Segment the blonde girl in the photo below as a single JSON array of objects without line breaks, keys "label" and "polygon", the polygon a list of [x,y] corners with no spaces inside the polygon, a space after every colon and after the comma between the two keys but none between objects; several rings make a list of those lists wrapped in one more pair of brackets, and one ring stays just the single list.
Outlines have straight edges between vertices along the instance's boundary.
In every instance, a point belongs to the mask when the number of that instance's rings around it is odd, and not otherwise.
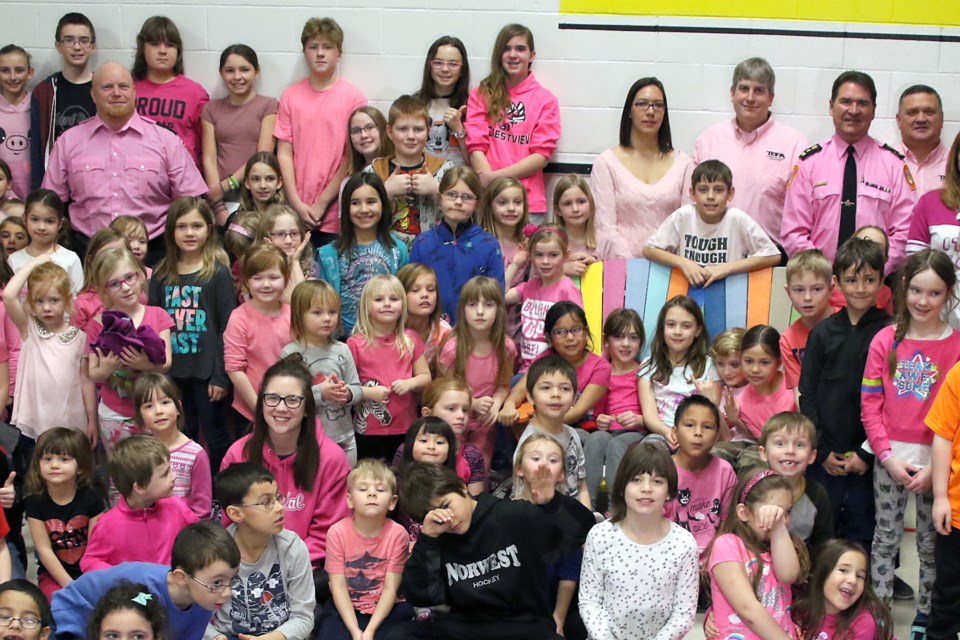
[{"label": "blonde girl", "polygon": [[280,166],[275,154],[269,151],[258,151],[248,159],[244,168],[244,176],[240,191],[240,203],[239,212],[249,212],[254,211],[262,214],[271,204],[284,204],[283,185]]},{"label": "blonde girl", "polygon": [[290,279],[289,259],[273,244],[261,244],[251,248],[243,257],[241,277],[251,298],[232,311],[223,336],[225,369],[234,387],[233,408],[247,421],[253,420],[259,386],[264,373],[278,358],[284,346],[290,339],[290,306],[284,302],[282,297]]},{"label": "blonde girl", "polygon": [[554,216],[560,226],[567,233],[569,255],[563,271],[568,275],[581,276],[589,265],[599,260],[617,257],[609,241],[605,241],[598,247],[595,225],[595,202],[588,183],[582,176],[572,174],[565,176],[559,180],[554,190],[553,205]]},{"label": "blonde girl", "polygon": [[528,255],[524,250],[527,245],[527,239],[523,232],[529,221],[526,191],[518,179],[509,177],[499,177],[490,182],[484,191],[480,209],[479,220],[480,226],[495,237],[499,242],[504,261],[505,272],[515,261],[520,268],[514,269],[514,279],[507,282],[508,288],[513,287],[523,281],[523,266],[527,263]]},{"label": "blonde girl", "polygon": [[100,435],[109,454],[119,441],[137,432],[133,420],[135,409],[132,399],[133,384],[140,373],[163,373],[170,369],[172,361],[171,330],[175,324],[164,308],[145,305],[141,302],[145,277],[140,264],[129,250],[112,248],[100,252],[92,264],[93,282],[103,301],[103,311],[115,311],[128,316],[135,327],[139,327],[150,336],[151,331],[163,344],[162,355],[154,354],[155,361],[150,358],[145,350],[126,346],[118,353],[95,346],[104,329],[102,315],[92,318],[87,326],[87,342],[90,346],[87,355],[88,374],[91,380],[98,385],[100,400],[97,410],[100,424]]},{"label": "blonde girl", "polygon": [[13,271],[17,272],[34,258],[44,254],[49,254],[53,262],[59,265],[69,274],[72,294],[76,295],[81,289],[83,278],[81,262],[77,254],[58,244],[65,236],[64,206],[57,194],[48,189],[39,189],[33,192],[26,198],[24,219],[30,240],[28,245],[10,255],[7,260]]},{"label": "blonde girl", "polygon": [[[484,187],[500,175],[518,178],[527,190],[532,215],[540,222],[547,210],[543,170],[555,150],[560,134],[559,106],[555,96],[539,84],[532,74],[531,65],[536,56],[532,32],[523,25],[511,24],[500,30],[493,48],[489,74],[469,95],[466,120],[467,144],[472,166],[477,170]],[[494,136],[493,131],[509,130],[509,136]],[[518,112],[519,105],[523,105],[523,113]]]},{"label": "blonde girl", "polygon": [[14,253],[23,249],[29,244],[30,240],[29,233],[22,217],[16,216],[8,216],[0,224],[0,244],[7,259]]},{"label": "blonde girl", "polygon": [[430,383],[431,376],[424,352],[423,342],[415,332],[405,328],[406,308],[406,293],[400,281],[393,275],[377,275],[368,281],[361,296],[358,321],[353,334],[346,342],[355,360],[363,391],[363,402],[355,411],[355,428],[359,458],[373,457],[388,460],[402,442],[407,429],[417,414],[417,393]]},{"label": "blonde girl", "polygon": [[467,440],[468,420],[471,409],[471,392],[466,382],[458,378],[447,376],[432,381],[423,392],[421,416],[433,416],[441,419],[450,426],[457,442],[455,470],[464,481],[471,495],[476,495],[486,489],[488,467],[480,450]]},{"label": "blonde girl", "polygon": [[[70,326],[67,319],[72,304],[71,281],[65,270],[51,261],[51,255],[43,253],[29,262],[11,278],[3,292],[3,301],[8,317],[17,327],[21,341],[21,348],[17,371],[12,420],[23,435],[19,447],[30,446],[44,432],[54,426],[63,426],[83,432],[96,444],[96,402],[92,387],[82,383],[87,374],[82,371],[87,336],[82,330]],[[21,302],[19,295],[25,284],[27,289],[26,301]]]},{"label": "blonde girl", "polygon": [[281,355],[285,357],[293,353],[300,353],[314,381],[312,389],[320,421],[326,435],[343,449],[352,468],[356,463],[357,453],[353,421],[350,408],[360,402],[363,393],[351,350],[338,339],[341,329],[340,298],[330,284],[321,280],[307,280],[294,287],[291,303],[291,331],[293,340],[283,348]]},{"label": "blonde girl", "polygon": [[184,407],[177,385],[167,375],[152,373],[139,376],[134,387],[135,424],[142,431],[150,434],[170,451],[171,468],[175,476],[173,495],[181,497],[198,519],[211,519],[212,479],[210,461],[206,450],[195,441],[183,433],[184,421]]},{"label": "blonde girl", "polygon": [[[528,248],[535,274],[527,281],[506,291],[505,301],[507,305],[520,305],[521,333],[519,348],[522,372],[526,370],[537,357],[550,346],[548,340],[543,331],[544,321],[548,310],[556,302],[569,301],[583,308],[582,294],[575,284],[563,273],[563,266],[568,253],[567,235],[556,226],[548,225],[538,228],[529,239]],[[516,263],[506,272],[506,280],[511,281],[513,277],[512,269],[516,267]]]},{"label": "blonde girl", "polygon": [[[103,303],[98,292],[92,282],[92,265],[96,257],[101,251],[111,248],[129,249],[129,245],[124,235],[118,230],[108,227],[96,232],[89,240],[83,265],[84,279],[80,293],[76,297],[70,317],[70,324],[83,330],[91,318],[101,314]],[[142,300],[146,303],[146,297]]]},{"label": "blonde girl", "polygon": [[189,196],[176,199],[168,209],[164,238],[166,249],[165,257],[158,264],[149,284],[149,304],[164,308],[175,323],[172,333],[173,361],[169,374],[178,388],[184,404],[186,420],[185,429],[186,437],[199,441],[201,432],[208,448],[211,463],[215,469],[233,440],[222,419],[229,380],[224,367],[223,334],[235,305],[232,281],[227,257],[217,241],[212,208],[202,197]]},{"label": "blonde girl", "polygon": [[103,501],[94,488],[96,473],[90,441],[81,433],[65,427],[54,427],[39,437],[27,474],[25,506],[28,527],[38,556],[38,585],[49,600],[54,592],[68,585],[82,574],[79,562],[86,548],[89,532],[104,509]]},{"label": "blonde girl", "polygon": [[462,288],[458,305],[458,316],[462,318],[442,344],[438,358],[438,370],[443,375],[451,375],[466,381],[473,396],[465,440],[481,450],[485,465],[489,468],[497,435],[496,419],[510,389],[510,383],[517,352],[513,341],[506,335],[504,303],[499,283],[490,277],[478,276],[468,281]]},{"label": "blonde girl", "polygon": [[434,365],[439,347],[451,330],[451,326],[443,316],[437,281],[436,271],[426,264],[413,262],[400,268],[396,275],[406,291],[407,311],[406,328],[415,332],[423,342],[425,347],[424,355],[429,365]]},{"label": "blonde girl", "polygon": [[283,296],[284,302],[289,302],[293,287],[306,279],[318,277],[318,268],[310,246],[310,234],[306,232],[303,221],[295,211],[287,205],[276,204],[268,207],[261,216],[258,237],[260,242],[271,244],[279,248],[289,260],[290,278]]},{"label": "blonde girl", "polygon": [[[123,235],[127,242],[129,249],[140,262],[143,265],[147,255],[149,241],[147,228],[143,221],[139,218],[134,216],[125,215],[118,217],[111,222],[110,228],[117,230]],[[152,270],[146,268],[148,279]]]},{"label": "blonde girl", "polygon": [[563,484],[565,480],[565,458],[563,449],[559,441],[545,433],[533,433],[520,444],[515,459],[513,470],[513,484],[524,488],[515,499],[531,500],[529,484],[522,481],[527,477],[535,477],[538,471],[545,466],[550,476],[554,481],[558,492],[564,492]]}]

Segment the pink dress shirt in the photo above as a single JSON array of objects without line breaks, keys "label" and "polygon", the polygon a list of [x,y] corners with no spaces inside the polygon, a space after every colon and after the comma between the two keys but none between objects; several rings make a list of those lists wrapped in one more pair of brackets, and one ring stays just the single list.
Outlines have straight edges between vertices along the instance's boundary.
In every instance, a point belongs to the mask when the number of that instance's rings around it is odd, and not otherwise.
[{"label": "pink dress shirt", "polygon": [[88,236],[108,226],[112,220],[122,215],[138,215],[145,224],[151,239],[163,234],[167,209],[172,201],[180,197],[206,194],[207,187],[191,156],[176,134],[135,113],[119,131],[113,130],[97,115],[70,129],[59,138],[51,154],[42,187],[52,189],[65,202],[70,200],[70,221],[76,230]]},{"label": "pink dress shirt", "polygon": [[897,149],[905,156],[905,162],[909,168],[916,186],[915,196],[918,198],[931,191],[942,189],[944,185],[947,161],[949,152],[948,148],[941,143],[932,151],[922,163],[918,161],[914,153],[901,142]]},{"label": "pink dress shirt", "polygon": [[751,132],[744,131],[737,126],[735,118],[718,123],[706,129],[696,141],[692,160],[697,164],[709,159],[719,159],[731,169],[735,192],[734,206],[747,212],[776,244],[780,244],[781,221],[787,184],[793,167],[799,156],[807,146],[806,137],[797,130],[777,120],[771,115],[763,125]]},{"label": "pink dress shirt", "polygon": [[[787,189],[781,234],[784,249],[791,256],[802,250],[818,248],[832,261],[835,257],[839,232],[840,208],[847,144],[835,134],[823,143],[819,151],[811,152],[795,166],[795,174]],[[885,229],[890,240],[890,248],[885,273],[891,273],[902,265],[914,200],[914,187],[906,178],[906,166],[899,153],[869,136],[865,136],[854,145],[859,182],[857,199],[856,228],[873,224]]]}]

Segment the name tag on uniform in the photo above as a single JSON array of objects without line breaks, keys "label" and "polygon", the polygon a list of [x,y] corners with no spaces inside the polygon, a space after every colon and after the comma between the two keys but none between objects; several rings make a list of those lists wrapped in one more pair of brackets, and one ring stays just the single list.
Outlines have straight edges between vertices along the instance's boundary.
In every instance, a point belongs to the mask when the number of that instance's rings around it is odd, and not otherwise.
[{"label": "name tag on uniform", "polygon": [[816,182],[812,185],[813,187],[814,188],[826,186],[828,185],[828,181],[824,180],[825,181],[820,181]]},{"label": "name tag on uniform", "polygon": [[867,187],[879,190],[886,193],[891,193],[892,189],[869,181],[862,177],[860,183]]}]

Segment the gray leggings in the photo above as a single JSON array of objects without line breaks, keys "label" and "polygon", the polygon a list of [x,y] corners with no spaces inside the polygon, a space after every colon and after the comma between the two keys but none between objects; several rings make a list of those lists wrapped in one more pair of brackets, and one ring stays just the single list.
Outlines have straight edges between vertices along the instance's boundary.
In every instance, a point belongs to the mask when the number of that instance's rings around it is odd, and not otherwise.
[{"label": "gray leggings", "polygon": [[608,495],[612,491],[618,467],[628,448],[633,444],[649,438],[656,439],[666,446],[666,440],[660,435],[637,431],[625,430],[606,431],[600,430],[590,432],[580,429],[576,429],[581,439],[585,458],[586,480],[592,507],[597,510],[597,497],[601,480],[606,477]]}]

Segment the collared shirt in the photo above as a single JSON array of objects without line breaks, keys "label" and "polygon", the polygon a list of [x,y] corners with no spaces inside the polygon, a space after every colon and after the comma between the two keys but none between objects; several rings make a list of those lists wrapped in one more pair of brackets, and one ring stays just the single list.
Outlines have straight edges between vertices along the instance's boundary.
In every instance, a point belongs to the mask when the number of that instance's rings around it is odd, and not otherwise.
[{"label": "collared shirt", "polygon": [[172,201],[183,196],[201,195],[207,192],[207,186],[186,148],[176,134],[135,113],[119,131],[114,131],[97,115],[65,132],[55,144],[43,182],[43,187],[53,189],[64,202],[70,201],[70,221],[76,230],[88,236],[108,226],[112,220],[122,215],[137,215],[145,223],[150,239],[163,234],[167,209]]},{"label": "collared shirt", "polygon": [[697,164],[709,159],[720,159],[730,168],[733,176],[733,185],[736,191],[734,204],[749,214],[775,243],[780,244],[781,224],[786,187],[792,170],[807,144],[805,136],[797,130],[777,120],[771,115],[765,123],[753,131],[747,132],[738,127],[735,118],[715,124],[707,128],[695,142],[693,161]]},{"label": "collared shirt", "polygon": [[923,162],[919,162],[914,153],[901,142],[898,149],[905,157],[905,162],[909,168],[916,186],[914,197],[918,199],[928,192],[943,188],[945,179],[947,160],[949,149],[941,143],[931,152]]},{"label": "collared shirt", "polygon": [[[794,176],[787,189],[782,226],[782,239],[785,250],[791,256],[802,250],[818,248],[832,261],[836,256],[844,171],[848,144],[835,134],[823,143],[820,150],[809,154],[796,165]],[[885,230],[890,240],[890,248],[885,273],[891,273],[903,263],[905,246],[914,202],[913,186],[907,179],[906,165],[898,155],[870,136],[865,136],[854,145],[858,179],[857,192],[856,228],[873,224]]]}]

